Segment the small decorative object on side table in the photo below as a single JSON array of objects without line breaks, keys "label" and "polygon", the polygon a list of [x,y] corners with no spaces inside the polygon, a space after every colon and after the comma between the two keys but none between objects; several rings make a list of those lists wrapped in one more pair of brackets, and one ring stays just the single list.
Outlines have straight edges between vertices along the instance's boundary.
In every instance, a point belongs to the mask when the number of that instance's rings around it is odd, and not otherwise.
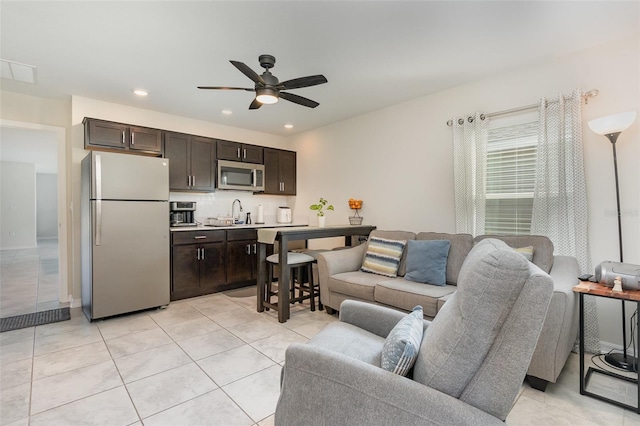
[{"label": "small decorative object on side table", "polygon": [[[589,295],[621,300],[622,302],[627,301],[636,302],[637,307],[640,308],[640,290],[629,290],[615,291],[610,287],[597,283],[589,281],[582,281],[572,289],[574,292],[579,293],[579,324],[580,349],[579,353],[580,359],[580,394],[589,396],[633,411],[640,414],[640,389],[638,377],[633,378],[595,367],[589,366],[585,377],[584,366],[584,296]],[[612,377],[636,384],[638,387],[637,405],[633,406],[620,401],[587,391],[587,386],[592,373],[597,373]],[[640,342],[640,316],[636,314],[636,319],[637,323],[635,329],[637,342]],[[636,374],[637,372],[637,363],[636,365]]]},{"label": "small decorative object on side table", "polygon": [[349,206],[352,210],[356,210],[354,216],[349,216],[349,221],[351,225],[361,225],[364,218],[360,216],[358,212],[362,207],[363,200],[356,200],[352,198],[348,199]]}]

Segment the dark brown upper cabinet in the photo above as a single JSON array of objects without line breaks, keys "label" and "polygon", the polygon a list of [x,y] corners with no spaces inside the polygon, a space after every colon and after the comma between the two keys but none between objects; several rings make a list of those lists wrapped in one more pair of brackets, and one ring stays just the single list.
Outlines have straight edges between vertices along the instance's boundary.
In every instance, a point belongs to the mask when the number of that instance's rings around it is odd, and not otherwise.
[{"label": "dark brown upper cabinet", "polygon": [[100,149],[130,151],[134,153],[162,155],[162,130],[96,119],[86,117],[83,121],[85,133],[85,149]]},{"label": "dark brown upper cabinet", "polygon": [[249,163],[263,164],[263,152],[264,148],[260,146],[239,143],[237,142],[222,140],[218,140],[217,153],[217,158],[224,160],[248,162]]},{"label": "dark brown upper cabinet", "polygon": [[265,194],[290,195],[296,195],[296,180],[297,176],[296,167],[296,152],[276,149],[272,148],[264,148],[265,182]]},{"label": "dark brown upper cabinet", "polygon": [[169,159],[169,182],[170,190],[208,192],[215,190],[216,160],[216,140],[192,135],[169,132],[164,132],[164,157]]}]

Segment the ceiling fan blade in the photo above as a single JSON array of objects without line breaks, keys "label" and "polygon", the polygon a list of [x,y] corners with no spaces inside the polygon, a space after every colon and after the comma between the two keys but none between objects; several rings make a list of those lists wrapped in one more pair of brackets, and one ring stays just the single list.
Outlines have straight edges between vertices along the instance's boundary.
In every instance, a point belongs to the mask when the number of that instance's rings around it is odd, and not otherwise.
[{"label": "ceiling fan blade", "polygon": [[249,67],[243,63],[238,61],[230,60],[231,63],[239,70],[257,84],[266,84],[262,77],[255,72]]},{"label": "ceiling fan blade", "polygon": [[249,109],[251,110],[260,108],[263,104],[256,99],[255,98],[251,104],[250,103]]},{"label": "ceiling fan blade", "polygon": [[327,79],[322,75],[313,75],[315,76],[310,76],[293,79],[282,82],[277,85],[277,88],[281,90],[289,90],[293,89],[313,86],[321,84],[327,83]]},{"label": "ceiling fan blade", "polygon": [[232,87],[228,87],[208,86],[197,86],[198,89],[204,89],[223,90],[238,90],[251,91],[255,91],[255,89],[253,88],[248,88]]},{"label": "ceiling fan blade", "polygon": [[313,108],[318,107],[319,103],[304,97],[290,93],[280,92],[280,97],[291,102],[308,107]]}]

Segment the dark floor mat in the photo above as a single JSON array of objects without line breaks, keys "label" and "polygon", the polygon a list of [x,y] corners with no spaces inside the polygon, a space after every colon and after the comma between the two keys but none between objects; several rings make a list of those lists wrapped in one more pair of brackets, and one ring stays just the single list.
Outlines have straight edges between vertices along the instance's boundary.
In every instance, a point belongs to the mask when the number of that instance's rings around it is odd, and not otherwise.
[{"label": "dark floor mat", "polygon": [[68,307],[63,308],[39,312],[4,318],[0,318],[0,332],[8,331],[56,322],[68,320],[70,319],[70,308]]}]

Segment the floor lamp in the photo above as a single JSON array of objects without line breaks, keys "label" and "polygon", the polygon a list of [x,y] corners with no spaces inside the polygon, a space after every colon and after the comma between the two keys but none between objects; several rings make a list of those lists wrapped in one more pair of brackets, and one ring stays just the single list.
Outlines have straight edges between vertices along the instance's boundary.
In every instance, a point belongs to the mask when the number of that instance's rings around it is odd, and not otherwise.
[{"label": "floor lamp", "polygon": [[[620,262],[623,262],[623,248],[620,200],[616,148],[616,142],[621,132],[629,128],[636,118],[636,111],[631,111],[607,116],[589,121],[589,126],[593,132],[605,136],[611,143],[613,151],[613,155],[617,209],[619,249]],[[605,361],[612,366],[629,371],[637,371],[638,362],[636,358],[627,354],[626,321],[625,303],[621,300],[622,306],[623,353],[610,353],[605,356]]]}]

